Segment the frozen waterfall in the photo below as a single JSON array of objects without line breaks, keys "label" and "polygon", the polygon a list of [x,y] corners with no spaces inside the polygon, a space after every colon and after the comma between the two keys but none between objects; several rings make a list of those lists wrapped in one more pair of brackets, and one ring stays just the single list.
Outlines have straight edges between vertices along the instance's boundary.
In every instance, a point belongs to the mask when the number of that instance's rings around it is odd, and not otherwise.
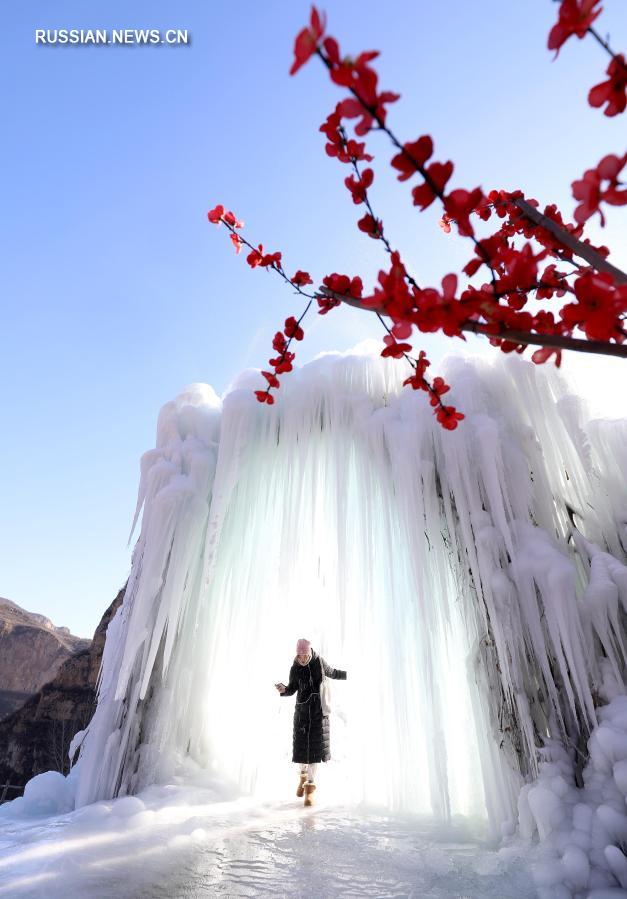
[{"label": "frozen waterfall", "polygon": [[77,804],[133,792],[170,776],[185,757],[259,795],[292,795],[291,740],[293,700],[279,697],[273,683],[286,681],[297,637],[307,636],[331,665],[348,670],[347,682],[333,682],[332,762],[320,768],[334,798],[422,812],[444,819],[456,814],[487,817],[494,827],[511,827],[521,783],[536,772],[536,745],[548,736],[572,743],[595,722],[594,698],[608,669],[619,679],[626,659],[620,616],[627,607],[626,420],[588,422],[585,409],[553,369],[495,353],[494,358],[449,356],[441,366],[453,404],[467,415],[455,433],[438,426],[424,395],[401,387],[406,365],[365,351],[325,355],[284,378],[274,407],[258,405],[252,391],[259,386],[259,372],[244,372],[221,400],[207,385],[192,385],[160,411],[156,448],[143,455],[136,519],[142,522],[124,602],[108,629],[96,712],[83,740],[78,768]]}]

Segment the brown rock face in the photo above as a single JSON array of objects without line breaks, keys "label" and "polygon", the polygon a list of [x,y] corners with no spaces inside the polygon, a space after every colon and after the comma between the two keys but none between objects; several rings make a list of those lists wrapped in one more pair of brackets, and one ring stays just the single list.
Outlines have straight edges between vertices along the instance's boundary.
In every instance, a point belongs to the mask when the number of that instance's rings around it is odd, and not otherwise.
[{"label": "brown rock face", "polygon": [[[122,600],[125,590],[121,590],[103,616],[96,630],[92,641],[80,641],[84,646],[61,662],[53,678],[46,683],[19,708],[0,721],[0,784],[7,782],[21,787],[33,776],[46,770],[58,770],[65,774],[69,769],[68,749],[71,741],[76,732],[85,728],[92,716],[95,705],[95,689],[108,625]],[[16,792],[12,791],[7,798],[15,798]]]},{"label": "brown rock face", "polygon": [[57,628],[44,616],[30,613],[11,601],[0,598],[0,719],[24,703],[27,698],[41,689],[43,685],[54,678],[64,661],[77,652],[86,649],[91,641],[73,636],[67,628]]}]

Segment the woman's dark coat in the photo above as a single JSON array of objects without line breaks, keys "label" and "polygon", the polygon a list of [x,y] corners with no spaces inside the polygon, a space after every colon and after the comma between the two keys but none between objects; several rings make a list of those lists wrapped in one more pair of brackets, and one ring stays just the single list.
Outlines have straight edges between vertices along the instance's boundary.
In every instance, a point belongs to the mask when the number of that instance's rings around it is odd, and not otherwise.
[{"label": "woman's dark coat", "polygon": [[293,747],[292,762],[307,763],[325,762],[330,760],[330,732],[328,715],[323,715],[320,694],[323,667],[327,678],[346,680],[346,671],[335,669],[328,665],[325,660],[312,649],[310,661],[305,665],[301,665],[296,658],[290,670],[289,683],[282,695],[287,696],[297,693],[293,727]]}]

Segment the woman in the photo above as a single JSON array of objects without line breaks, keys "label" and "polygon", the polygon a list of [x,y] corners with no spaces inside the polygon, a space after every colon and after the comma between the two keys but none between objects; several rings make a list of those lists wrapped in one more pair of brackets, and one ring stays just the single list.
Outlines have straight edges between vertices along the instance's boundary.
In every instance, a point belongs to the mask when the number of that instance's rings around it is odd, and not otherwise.
[{"label": "woman", "polygon": [[293,729],[293,748],[292,761],[300,765],[300,777],[296,794],[299,798],[305,795],[304,806],[312,806],[315,788],[315,774],[317,763],[330,761],[330,732],[328,715],[323,714],[320,693],[323,671],[327,677],[335,679],[346,679],[347,672],[330,667],[323,658],[312,649],[310,641],[299,638],[296,648],[296,658],[291,666],[288,687],[282,683],[274,684],[281,695],[289,696],[297,692]]}]

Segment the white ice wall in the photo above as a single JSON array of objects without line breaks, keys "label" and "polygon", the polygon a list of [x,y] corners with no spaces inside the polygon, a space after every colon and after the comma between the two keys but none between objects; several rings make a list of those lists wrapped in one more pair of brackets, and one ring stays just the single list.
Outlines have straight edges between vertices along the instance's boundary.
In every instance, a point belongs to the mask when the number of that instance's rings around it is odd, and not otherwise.
[{"label": "white ice wall", "polygon": [[[612,614],[589,560],[600,549],[611,554],[615,571],[623,570],[625,531],[625,422],[587,422],[585,410],[552,370],[515,358],[447,358],[442,373],[453,388],[447,398],[467,415],[455,433],[440,429],[424,396],[401,387],[405,364],[361,353],[326,355],[284,378],[274,407],[259,406],[253,394],[260,375],[246,371],[221,402],[207,386],[195,385],[161,410],[157,448],[143,456],[138,508],[144,513],[127,594],[107,636],[98,708],[84,741],[80,762],[78,804],[137,789],[172,772],[180,755],[189,754],[250,791],[283,791],[290,758],[292,700],[279,697],[272,684],[287,677],[296,638],[307,635],[332,665],[348,670],[348,681],[334,684],[334,713],[331,721],[333,762],[326,766],[338,796],[447,816],[455,813],[488,815],[493,823],[510,822],[521,781],[515,750],[523,753],[533,774],[537,734],[596,720],[591,690],[598,678],[595,635]],[[567,504],[576,511],[577,541],[572,540]],[[621,669],[622,649],[614,639],[616,670]]]}]

